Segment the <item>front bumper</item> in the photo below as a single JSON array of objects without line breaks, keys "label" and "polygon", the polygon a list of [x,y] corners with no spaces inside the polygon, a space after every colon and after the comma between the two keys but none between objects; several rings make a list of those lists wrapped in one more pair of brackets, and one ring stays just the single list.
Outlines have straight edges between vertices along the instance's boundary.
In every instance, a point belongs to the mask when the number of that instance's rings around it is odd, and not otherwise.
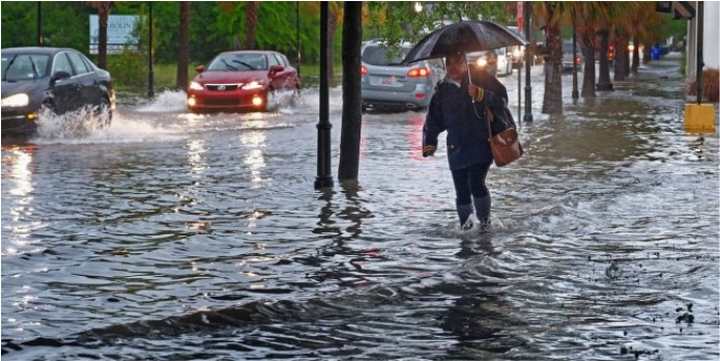
[{"label": "front bumper", "polygon": [[195,112],[237,111],[264,111],[267,109],[268,95],[268,90],[264,88],[253,90],[245,90],[241,89],[228,91],[205,90],[190,90],[186,100],[186,104],[189,110]]},{"label": "front bumper", "polygon": [[3,109],[0,122],[1,122],[1,130],[3,135],[28,135],[34,133],[37,128],[38,113],[35,111],[7,111]]}]

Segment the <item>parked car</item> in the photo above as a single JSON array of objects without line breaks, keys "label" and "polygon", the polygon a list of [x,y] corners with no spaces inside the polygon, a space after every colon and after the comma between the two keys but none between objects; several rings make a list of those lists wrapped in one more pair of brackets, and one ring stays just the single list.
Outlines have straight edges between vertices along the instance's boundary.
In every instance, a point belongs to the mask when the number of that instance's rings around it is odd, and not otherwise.
[{"label": "parked car", "polygon": [[80,52],[68,48],[25,47],[1,49],[2,65],[2,113],[1,118],[3,134],[33,134],[37,128],[38,113],[43,105],[58,114],[88,106],[94,107],[98,113],[107,113],[107,122],[108,126],[115,104],[115,100],[110,73],[99,68]]},{"label": "parked car", "polygon": [[435,85],[444,75],[444,66],[441,60],[434,60],[422,61],[408,65],[399,64],[405,57],[410,49],[409,44],[404,44],[397,49],[391,49],[382,41],[373,40],[365,43],[361,49],[361,86],[363,110],[400,109],[419,110],[427,107],[433,94]]},{"label": "parked car", "polygon": [[563,72],[572,72],[573,66],[573,62],[577,65],[577,70],[582,72],[583,65],[583,59],[581,51],[581,45],[578,43],[576,43],[576,47],[577,55],[573,61],[573,52],[572,40],[563,40],[563,49],[562,68]]},{"label": "parked car", "polygon": [[254,51],[233,51],[220,53],[210,63],[206,69],[203,64],[195,68],[198,74],[190,83],[187,92],[187,105],[189,110],[193,112],[236,111],[268,111],[271,97],[280,91],[288,91],[297,93],[300,87],[300,81],[296,69],[291,66],[286,56],[278,52],[272,51]]}]

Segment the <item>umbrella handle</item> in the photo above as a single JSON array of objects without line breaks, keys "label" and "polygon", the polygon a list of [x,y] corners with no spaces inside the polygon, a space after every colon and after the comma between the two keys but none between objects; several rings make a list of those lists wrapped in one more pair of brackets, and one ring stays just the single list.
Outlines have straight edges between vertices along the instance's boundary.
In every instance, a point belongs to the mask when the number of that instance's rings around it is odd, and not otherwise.
[{"label": "umbrella handle", "polygon": [[[463,57],[465,62],[468,79],[468,92],[470,88],[470,87],[475,85],[472,82],[471,74],[468,61],[467,60],[467,54],[463,52]],[[477,94],[473,94],[471,96],[473,104],[474,102],[475,104]]]}]

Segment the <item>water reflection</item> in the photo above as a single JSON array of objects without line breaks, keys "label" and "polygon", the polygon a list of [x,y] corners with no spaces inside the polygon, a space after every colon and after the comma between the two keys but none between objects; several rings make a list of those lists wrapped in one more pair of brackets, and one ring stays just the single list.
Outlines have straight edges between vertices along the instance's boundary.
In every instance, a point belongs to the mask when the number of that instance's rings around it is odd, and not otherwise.
[{"label": "water reflection", "polygon": [[[263,182],[263,171],[266,166],[264,152],[266,137],[266,133],[262,130],[241,132],[240,139],[241,143],[246,146],[246,153],[243,161],[250,171],[250,178],[253,188],[259,188]],[[256,121],[258,127],[263,127],[267,126],[265,121]]]},{"label": "water reflection", "polygon": [[33,171],[31,168],[33,164],[33,157],[35,150],[35,146],[24,146],[20,147],[12,147],[3,150],[3,166],[5,170],[9,169],[9,173],[11,181],[10,184],[4,183],[2,188],[9,188],[9,194],[13,196],[12,200],[4,197],[3,203],[8,202],[13,205],[10,208],[10,213],[12,217],[11,222],[4,221],[3,228],[8,228],[13,236],[10,239],[6,238],[3,247],[2,255],[12,255],[17,253],[19,249],[26,247],[30,243],[29,239],[33,226],[27,221],[27,217],[32,215],[33,189]]},{"label": "water reflection", "polygon": [[199,178],[204,174],[207,167],[207,161],[205,155],[207,151],[206,146],[206,141],[203,139],[192,139],[187,144],[188,151],[187,152],[187,158],[191,168],[191,172],[194,178]]}]

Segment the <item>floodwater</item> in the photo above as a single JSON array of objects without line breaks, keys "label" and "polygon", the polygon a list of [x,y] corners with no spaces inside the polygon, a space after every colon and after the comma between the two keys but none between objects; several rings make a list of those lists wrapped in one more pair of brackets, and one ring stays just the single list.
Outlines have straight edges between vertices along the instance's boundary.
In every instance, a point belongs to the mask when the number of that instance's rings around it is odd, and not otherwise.
[{"label": "floodwater", "polygon": [[[488,180],[494,202],[490,233],[457,231],[453,188],[443,145],[434,159],[419,156],[423,113],[369,114],[364,117],[359,187],[338,185],[330,192],[313,191],[316,155],[317,90],[306,90],[302,102],[269,114],[197,116],[184,112],[182,93],[163,93],[152,103],[120,106],[111,128],[78,134],[58,127],[58,119],[45,120],[42,134],[26,143],[2,144],[2,350],[6,360],[224,360],[257,359],[334,360],[718,360],[719,351],[718,146],[718,136],[689,134],[682,129],[683,84],[678,72],[677,58],[644,66],[638,79],[615,84],[617,91],[573,105],[569,96],[571,76],[565,76],[565,115],[552,118],[538,114],[543,90],[539,73],[534,84],[535,123],[522,125],[521,136],[528,154],[510,167],[492,169]],[[331,117],[333,124],[333,166],[337,167],[341,104],[340,89],[331,90]],[[516,77],[503,78],[516,108]]]}]

